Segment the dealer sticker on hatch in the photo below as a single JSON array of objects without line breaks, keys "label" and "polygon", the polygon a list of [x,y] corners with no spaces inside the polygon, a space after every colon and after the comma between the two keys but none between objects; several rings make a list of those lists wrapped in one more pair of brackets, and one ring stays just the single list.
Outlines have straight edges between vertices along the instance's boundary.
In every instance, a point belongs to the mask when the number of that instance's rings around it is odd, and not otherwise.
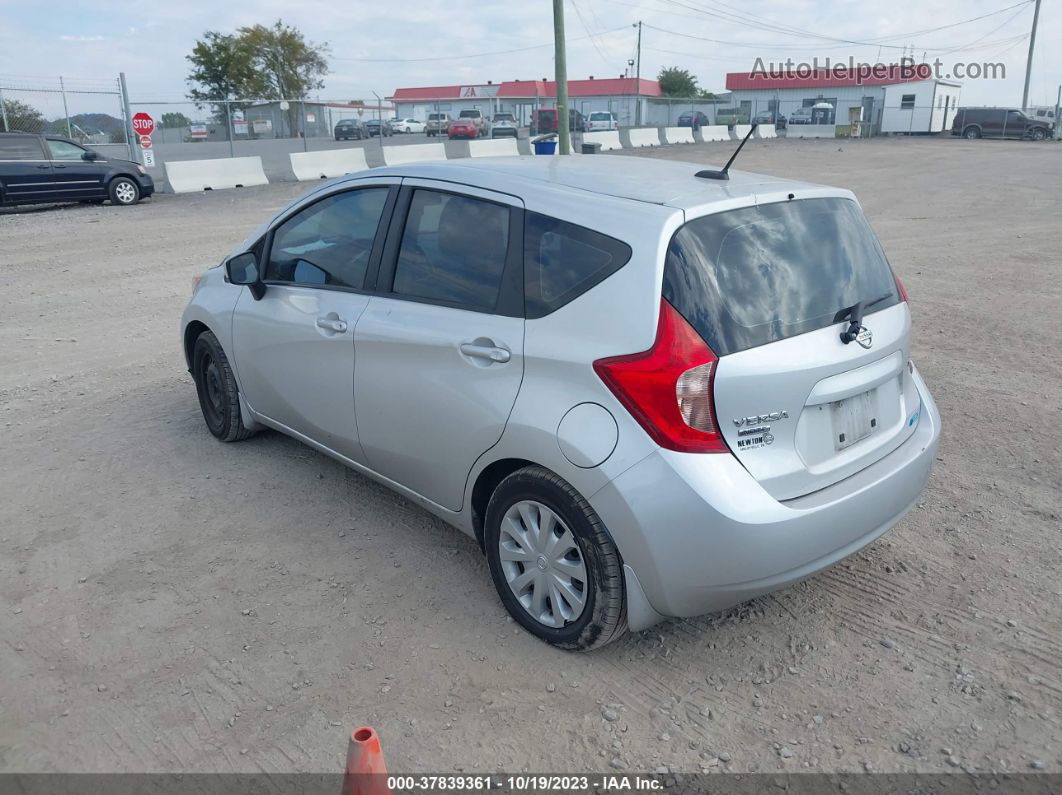
[{"label": "dealer sticker on hatch", "polygon": [[770,445],[774,442],[775,438],[773,434],[771,434],[769,425],[750,428],[743,428],[738,431],[739,438],[736,443],[736,447],[741,450],[753,449]]}]

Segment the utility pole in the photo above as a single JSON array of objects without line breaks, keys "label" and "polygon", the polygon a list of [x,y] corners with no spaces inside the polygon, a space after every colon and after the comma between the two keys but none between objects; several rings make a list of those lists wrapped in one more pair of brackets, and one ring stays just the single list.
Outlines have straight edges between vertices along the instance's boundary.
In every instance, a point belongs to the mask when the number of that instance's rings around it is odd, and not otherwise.
[{"label": "utility pole", "polygon": [[568,86],[567,82],[563,0],[553,0],[554,33],[555,37],[555,74],[559,154],[568,156],[571,152],[570,145],[569,111],[568,102]]},{"label": "utility pole", "polygon": [[1056,99],[1055,114],[1055,140],[1062,140],[1062,124],[1060,124],[1060,107],[1062,107],[1062,85],[1060,85],[1058,89],[1058,94]]},{"label": "utility pole", "polygon": [[641,126],[641,20],[639,19],[637,24],[632,26],[638,29],[638,50],[636,65],[634,72],[634,126]]},{"label": "utility pole", "polygon": [[1023,111],[1028,105],[1028,101],[1031,73],[1033,65],[1033,58],[1035,43],[1041,0],[1035,0],[1034,14],[1033,19],[1030,37],[1026,72],[1024,86],[1022,103],[1021,107]]}]

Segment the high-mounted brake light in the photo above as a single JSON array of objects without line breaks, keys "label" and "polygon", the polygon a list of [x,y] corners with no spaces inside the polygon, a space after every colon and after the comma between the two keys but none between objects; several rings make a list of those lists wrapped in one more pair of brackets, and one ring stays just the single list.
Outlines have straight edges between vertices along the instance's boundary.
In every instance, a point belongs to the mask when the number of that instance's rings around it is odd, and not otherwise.
[{"label": "high-mounted brake light", "polygon": [[593,365],[598,375],[651,437],[664,448],[681,452],[724,453],[729,451],[716,422],[713,400],[714,376],[718,358],[699,335],[670,303],[662,298],[656,339],[652,347],[644,352],[598,360]]}]

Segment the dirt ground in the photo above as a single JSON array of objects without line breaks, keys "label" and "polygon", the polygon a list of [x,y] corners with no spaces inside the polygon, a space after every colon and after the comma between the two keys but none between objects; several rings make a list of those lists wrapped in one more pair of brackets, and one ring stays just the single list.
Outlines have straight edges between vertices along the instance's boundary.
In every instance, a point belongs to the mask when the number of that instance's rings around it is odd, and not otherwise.
[{"label": "dirt ground", "polygon": [[[1062,771],[1062,244],[1062,145],[912,138],[864,142],[780,141],[750,143],[739,162],[743,168],[841,185],[856,191],[911,296],[915,355],[944,415],[944,438],[934,474],[918,510],[868,550],[806,583],[713,617],[670,622],[587,656],[556,651],[526,634],[506,617],[475,543],[387,490],[278,433],[224,446],[207,434],[178,343],[178,321],[196,272],[216,261],[258,221],[306,189],[296,183],[196,195],[162,195],[131,209],[78,206],[0,212],[0,771],[336,771],[351,727],[369,723],[380,731],[391,771],[777,771]],[[638,154],[720,164],[731,145],[700,145]]]}]

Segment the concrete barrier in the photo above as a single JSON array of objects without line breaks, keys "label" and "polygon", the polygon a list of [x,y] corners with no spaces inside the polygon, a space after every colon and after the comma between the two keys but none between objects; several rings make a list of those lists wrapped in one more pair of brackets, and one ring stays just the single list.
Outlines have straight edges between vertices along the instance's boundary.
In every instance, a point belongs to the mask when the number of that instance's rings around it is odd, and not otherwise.
[{"label": "concrete barrier", "polygon": [[334,177],[368,169],[364,148],[346,148],[341,149],[307,152],[296,152],[290,154],[291,166],[296,178],[300,181]]},{"label": "concrete barrier", "polygon": [[636,147],[655,146],[660,145],[660,140],[658,128],[632,128],[628,129],[628,136],[631,143],[632,147]]},{"label": "concrete barrier", "polygon": [[721,141],[730,140],[728,127],[724,125],[712,125],[700,127],[701,137],[703,141]]},{"label": "concrete barrier", "polygon": [[668,144],[689,143],[694,143],[695,139],[693,131],[691,127],[668,127],[664,129],[664,136],[665,140]]},{"label": "concrete barrier", "polygon": [[836,125],[809,125],[799,124],[797,125],[788,125],[786,133],[786,138],[836,138]]},{"label": "concrete barrier", "polygon": [[599,143],[601,151],[610,151],[622,148],[618,131],[599,131],[583,133],[582,140],[587,143]]},{"label": "concrete barrier", "polygon": [[751,125],[734,125],[732,132],[732,140],[743,140],[749,132],[751,128]]},{"label": "concrete barrier", "polygon": [[166,161],[165,166],[167,180],[174,193],[200,191],[208,189],[220,189],[269,184],[264,173],[260,156],[251,157],[221,158],[202,160]]},{"label": "concrete barrier", "polygon": [[520,155],[516,137],[506,138],[486,139],[469,142],[470,157],[513,156]]},{"label": "concrete barrier", "polygon": [[399,165],[403,164],[447,159],[444,143],[431,143],[429,144],[422,144],[391,146],[382,147],[384,160],[387,165]]},{"label": "concrete barrier", "polygon": [[775,127],[772,123],[765,125],[758,125],[754,137],[758,139],[772,139],[777,138],[777,132]]}]

